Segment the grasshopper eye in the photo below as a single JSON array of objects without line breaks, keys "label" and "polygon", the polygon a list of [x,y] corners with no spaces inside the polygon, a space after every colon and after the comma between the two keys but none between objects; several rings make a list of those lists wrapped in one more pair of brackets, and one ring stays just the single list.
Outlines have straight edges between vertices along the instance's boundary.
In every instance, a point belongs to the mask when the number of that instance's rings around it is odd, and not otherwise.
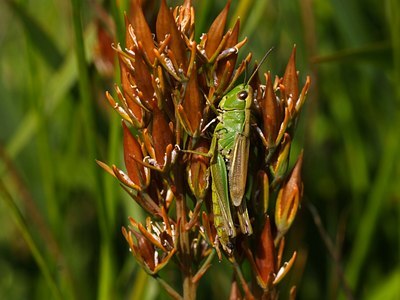
[{"label": "grasshopper eye", "polygon": [[246,91],[242,91],[238,93],[237,96],[239,100],[245,100],[248,96],[248,92]]}]

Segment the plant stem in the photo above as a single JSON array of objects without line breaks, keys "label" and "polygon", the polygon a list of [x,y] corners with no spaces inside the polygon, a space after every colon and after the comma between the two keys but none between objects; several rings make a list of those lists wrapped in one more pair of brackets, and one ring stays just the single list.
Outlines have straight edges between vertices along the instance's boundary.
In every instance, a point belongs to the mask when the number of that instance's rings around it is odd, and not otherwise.
[{"label": "plant stem", "polygon": [[182,300],[187,298],[182,298],[182,296],[177,293],[169,284],[159,277],[157,276],[155,276],[156,279],[163,287],[172,298],[176,300]]},{"label": "plant stem", "polygon": [[89,82],[89,77],[85,53],[85,45],[82,32],[81,9],[82,2],[78,0],[71,0],[72,8],[75,39],[75,48],[79,74],[79,88],[81,100],[81,110],[83,117],[85,139],[89,157],[93,160],[93,165],[91,169],[91,175],[95,183],[95,197],[97,200],[97,207],[101,238],[102,236],[99,257],[99,265],[100,273],[98,278],[99,282],[98,287],[98,299],[109,299],[112,295],[114,275],[113,264],[113,251],[111,243],[111,238],[109,230],[110,218],[104,202],[104,197],[102,192],[104,187],[100,180],[94,161],[97,156],[95,133],[95,127],[91,89]]},{"label": "plant stem", "polygon": [[200,279],[211,266],[211,263],[216,253],[216,251],[214,248],[211,253],[208,256],[206,260],[197,272],[192,278],[193,282],[197,283]]},{"label": "plant stem", "polygon": [[183,267],[183,298],[188,300],[192,300],[196,299],[196,294],[197,284],[193,280],[192,268],[191,259],[191,250],[190,245],[189,232],[185,229],[187,221],[186,218],[186,209],[187,211],[183,189],[184,183],[184,179],[183,175],[185,172],[181,165],[177,164],[174,167],[174,176],[176,192],[175,191],[176,200],[177,220],[180,221],[180,239],[179,237],[180,247],[181,259]]},{"label": "plant stem", "polygon": [[235,259],[234,258],[233,264],[235,272],[241,284],[246,296],[246,299],[253,300],[255,299],[251,292],[247,283],[243,275],[239,265]]}]

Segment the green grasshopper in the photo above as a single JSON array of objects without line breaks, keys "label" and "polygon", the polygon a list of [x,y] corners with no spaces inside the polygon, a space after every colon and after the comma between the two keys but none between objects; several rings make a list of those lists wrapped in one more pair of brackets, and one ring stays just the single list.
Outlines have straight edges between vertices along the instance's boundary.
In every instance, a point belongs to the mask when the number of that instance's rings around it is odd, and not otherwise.
[{"label": "green grasshopper", "polygon": [[[251,235],[253,231],[246,205],[246,201],[243,200],[246,188],[249,151],[250,144],[251,108],[254,96],[253,90],[249,84],[252,79],[265,59],[272,50],[272,47],[265,55],[246,83],[236,86],[225,95],[220,102],[217,111],[214,107],[218,114],[216,119],[220,122],[215,127],[209,153],[207,154],[190,151],[185,151],[211,157],[210,166],[212,181],[212,206],[214,217],[214,225],[217,231],[218,239],[224,250],[229,254],[232,252],[233,246],[232,240],[236,237],[236,230],[231,211],[231,206],[237,214],[240,229],[243,234]],[[214,121],[213,119],[205,128]]]},{"label": "green grasshopper", "polygon": [[214,219],[214,223],[217,233],[219,241],[226,252],[231,253],[233,246],[231,241],[236,235],[236,231],[231,213],[230,203],[237,209],[241,232],[250,236],[252,233],[252,228],[246,207],[246,203],[243,199],[246,187],[249,150],[250,119],[251,115],[250,107],[253,101],[253,91],[249,84],[241,84],[232,89],[230,92],[223,97],[219,105],[219,122],[215,128],[211,145],[210,150],[212,154],[212,159],[210,165],[212,180],[212,196]]}]

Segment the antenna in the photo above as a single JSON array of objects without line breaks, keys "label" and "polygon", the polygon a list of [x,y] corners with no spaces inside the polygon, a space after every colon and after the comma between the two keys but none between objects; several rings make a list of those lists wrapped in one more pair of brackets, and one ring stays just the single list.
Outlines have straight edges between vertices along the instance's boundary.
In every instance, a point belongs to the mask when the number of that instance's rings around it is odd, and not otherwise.
[{"label": "antenna", "polygon": [[248,85],[258,71],[260,67],[264,62],[268,56],[272,51],[275,48],[273,47],[272,46],[262,58],[260,62],[250,76],[249,80],[247,81],[247,85]]}]

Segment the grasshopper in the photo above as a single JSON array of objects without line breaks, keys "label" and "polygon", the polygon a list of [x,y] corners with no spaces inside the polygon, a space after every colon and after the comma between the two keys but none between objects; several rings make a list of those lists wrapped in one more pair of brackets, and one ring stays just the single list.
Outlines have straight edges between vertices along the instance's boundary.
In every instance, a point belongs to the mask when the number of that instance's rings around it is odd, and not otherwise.
[{"label": "grasshopper", "polygon": [[249,150],[250,119],[251,115],[250,109],[253,99],[253,91],[249,84],[240,84],[223,97],[219,105],[219,109],[220,113],[217,118],[220,121],[215,128],[210,149],[212,156],[210,168],[212,180],[212,197],[215,229],[216,228],[219,241],[225,250],[230,253],[233,247],[231,241],[236,235],[236,231],[231,213],[230,204],[234,207],[238,214],[241,232],[248,235],[252,235],[252,228],[246,207],[246,203],[243,199],[246,187]]},{"label": "grasshopper", "polygon": [[[232,241],[236,236],[236,229],[231,212],[231,207],[238,217],[240,230],[243,234],[251,235],[253,231],[246,205],[246,201],[243,199],[246,189],[248,162],[250,142],[250,131],[252,115],[251,110],[254,95],[253,90],[249,83],[265,59],[272,50],[272,47],[262,59],[260,63],[251,75],[247,83],[239,84],[227,93],[220,102],[216,110],[218,123],[215,127],[209,153],[205,154],[188,150],[184,151],[211,157],[210,166],[212,181],[212,207],[214,215],[214,225],[217,231],[218,239],[224,250],[230,255],[234,246]],[[205,128],[215,120],[214,118]]]}]

